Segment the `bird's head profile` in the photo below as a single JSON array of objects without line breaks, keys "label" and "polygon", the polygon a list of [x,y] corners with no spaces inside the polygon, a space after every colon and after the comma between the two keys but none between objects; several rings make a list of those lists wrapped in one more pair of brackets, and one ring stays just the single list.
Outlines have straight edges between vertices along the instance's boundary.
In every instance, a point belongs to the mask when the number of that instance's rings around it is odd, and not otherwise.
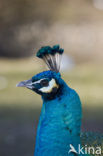
[{"label": "bird's head profile", "polygon": [[52,47],[48,46],[43,47],[37,52],[36,56],[44,60],[47,65],[49,69],[50,70],[44,71],[34,76],[30,79],[29,80],[21,81],[18,85],[17,83],[17,87],[25,87],[32,90],[41,95],[44,97],[46,97],[52,99],[52,97],[54,97],[60,89],[61,87],[61,76],[59,71],[60,69],[60,64],[61,58],[63,51],[64,50],[60,48],[59,45],[56,45]]},{"label": "bird's head profile", "polygon": [[[55,155],[63,155],[67,156],[68,154],[68,150],[70,149],[69,145],[73,143],[76,150],[77,146],[80,142],[80,137],[81,115],[81,104],[78,96],[76,92],[68,86],[65,82],[61,77],[60,71],[60,67],[61,57],[63,53],[63,49],[61,49],[59,45],[56,45],[52,47],[48,46],[43,47],[37,52],[36,56],[44,60],[49,69],[49,70],[41,72],[36,75],[34,75],[31,79],[20,82],[17,86],[20,87],[25,87],[41,95],[43,100],[43,104],[39,122],[37,132],[37,136],[35,150],[35,156],[43,156],[43,155],[47,156],[49,151],[50,154],[51,152],[50,156]],[[71,153],[68,155],[72,155]],[[50,143],[51,140],[51,145]]]}]

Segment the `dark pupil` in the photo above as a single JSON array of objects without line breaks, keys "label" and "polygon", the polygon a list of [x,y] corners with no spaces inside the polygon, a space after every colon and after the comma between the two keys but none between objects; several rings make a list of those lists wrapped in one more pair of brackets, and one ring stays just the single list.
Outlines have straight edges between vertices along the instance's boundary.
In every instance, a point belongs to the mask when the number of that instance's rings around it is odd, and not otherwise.
[{"label": "dark pupil", "polygon": [[43,80],[39,83],[43,86],[48,86],[49,83],[48,80]]}]

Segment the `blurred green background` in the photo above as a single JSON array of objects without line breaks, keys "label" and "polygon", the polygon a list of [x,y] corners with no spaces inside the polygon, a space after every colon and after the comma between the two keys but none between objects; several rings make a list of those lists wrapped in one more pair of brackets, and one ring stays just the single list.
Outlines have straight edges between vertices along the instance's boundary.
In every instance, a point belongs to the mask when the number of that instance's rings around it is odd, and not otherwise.
[{"label": "blurred green background", "polygon": [[28,79],[34,75],[46,69],[43,62],[35,57],[35,53],[41,46],[59,44],[64,48],[65,52],[64,58],[62,60],[62,67],[61,71],[63,79],[67,82],[69,86],[75,89],[79,94],[82,102],[83,114],[82,131],[103,132],[103,51],[103,0],[54,0],[8,0],[1,0],[0,3],[0,156],[28,156],[33,155],[37,123],[42,103],[40,96],[25,88],[16,88],[16,84],[20,81]]}]

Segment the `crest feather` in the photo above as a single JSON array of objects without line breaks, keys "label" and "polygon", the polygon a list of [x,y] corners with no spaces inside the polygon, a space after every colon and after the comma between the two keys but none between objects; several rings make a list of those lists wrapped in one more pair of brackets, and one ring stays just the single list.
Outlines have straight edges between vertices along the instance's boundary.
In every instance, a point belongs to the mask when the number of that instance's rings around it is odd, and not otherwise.
[{"label": "crest feather", "polygon": [[65,50],[59,47],[61,46],[57,45],[55,45],[52,47],[49,46],[41,47],[41,49],[39,49],[36,55],[38,57],[44,60],[44,61],[50,70],[57,72],[59,72],[60,69],[61,57],[64,51]]}]

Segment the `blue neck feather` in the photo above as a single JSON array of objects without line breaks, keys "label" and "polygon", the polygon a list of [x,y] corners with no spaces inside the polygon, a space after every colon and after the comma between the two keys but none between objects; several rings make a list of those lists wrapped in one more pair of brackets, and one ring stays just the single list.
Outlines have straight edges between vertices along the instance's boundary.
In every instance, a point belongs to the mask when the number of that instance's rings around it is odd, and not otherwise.
[{"label": "blue neck feather", "polygon": [[79,143],[80,145],[80,138],[81,118],[82,114],[81,109],[81,103],[78,94],[72,89],[67,86],[65,82],[64,82],[61,78],[59,83],[63,84],[62,85],[62,93],[59,97],[59,95],[52,100],[48,100],[48,101],[43,98],[43,104],[42,108],[39,122],[37,132],[36,143],[35,152],[35,156],[48,156],[48,152],[49,154],[49,156],[74,156],[76,155],[72,153],[68,154],[68,152],[70,149],[70,144],[72,144],[76,150]]}]

